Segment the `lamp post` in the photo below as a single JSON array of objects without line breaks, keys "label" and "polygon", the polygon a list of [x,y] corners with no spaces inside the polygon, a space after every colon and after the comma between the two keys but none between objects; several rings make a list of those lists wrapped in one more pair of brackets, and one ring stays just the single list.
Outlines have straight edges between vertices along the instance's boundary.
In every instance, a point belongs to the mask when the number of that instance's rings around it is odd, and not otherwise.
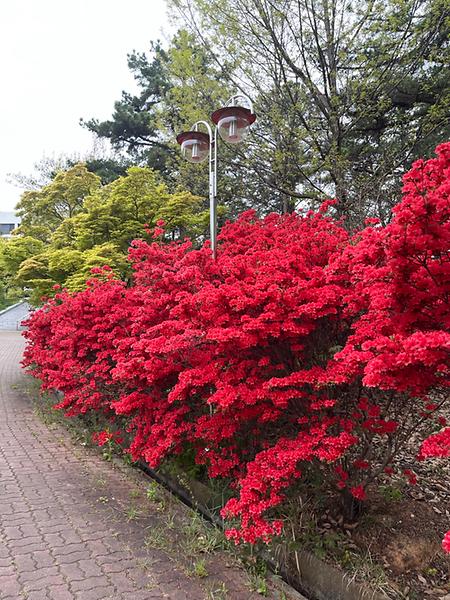
[{"label": "lamp post", "polygon": [[[191,130],[180,133],[176,138],[181,147],[182,156],[192,163],[200,163],[209,158],[209,188],[210,210],[210,236],[213,258],[216,259],[217,253],[217,176],[218,154],[218,134],[226,143],[237,144],[243,140],[256,118],[251,100],[243,94],[238,94],[231,97],[225,106],[212,113],[211,118],[214,124],[213,128],[205,121],[198,121],[193,125]],[[238,99],[242,99],[248,104],[248,108],[238,104]],[[201,125],[206,129],[206,133],[198,129]]]}]

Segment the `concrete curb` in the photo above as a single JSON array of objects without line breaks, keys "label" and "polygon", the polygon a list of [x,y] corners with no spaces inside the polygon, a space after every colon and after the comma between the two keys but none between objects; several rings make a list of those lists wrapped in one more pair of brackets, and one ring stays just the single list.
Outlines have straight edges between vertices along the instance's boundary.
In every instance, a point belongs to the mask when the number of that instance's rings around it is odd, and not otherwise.
[{"label": "concrete curb", "polygon": [[301,577],[294,577],[305,592],[318,600],[388,600],[387,596],[384,595],[352,580],[351,576],[343,572],[319,559],[310,553],[303,551],[298,554]]},{"label": "concrete curb", "polygon": [[[279,573],[284,581],[285,589],[289,589],[291,594],[295,592],[296,596],[299,600],[359,600],[389,600],[386,595],[354,580],[351,575],[321,560],[309,552],[305,551],[298,552],[297,560],[300,573],[288,573],[282,563],[277,565],[273,558],[263,551],[261,556],[273,571]],[[142,471],[160,483],[194,510],[198,510],[204,517],[220,528],[224,528],[222,520],[214,515],[208,507],[208,498],[211,494],[211,490],[202,483],[194,479],[189,479],[188,488],[175,476],[160,471],[155,471],[139,460],[138,466]]]}]

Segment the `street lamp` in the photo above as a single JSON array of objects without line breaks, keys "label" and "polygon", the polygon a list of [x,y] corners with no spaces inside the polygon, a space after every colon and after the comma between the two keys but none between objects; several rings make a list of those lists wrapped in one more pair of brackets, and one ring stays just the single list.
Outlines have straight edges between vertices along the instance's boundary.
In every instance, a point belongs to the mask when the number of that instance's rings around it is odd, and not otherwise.
[{"label": "street lamp", "polygon": [[[225,106],[212,113],[211,118],[215,126],[213,131],[210,125],[205,121],[199,121],[195,123],[190,131],[180,133],[176,138],[181,147],[181,152],[185,159],[192,163],[202,163],[209,157],[209,187],[210,209],[210,229],[211,249],[215,260],[217,252],[217,168],[218,144],[218,133],[224,142],[232,144],[240,143],[245,137],[256,118],[251,100],[243,94],[238,94],[231,97]],[[244,100],[248,108],[237,104],[240,99]],[[208,133],[199,130],[200,126],[204,127]]]}]

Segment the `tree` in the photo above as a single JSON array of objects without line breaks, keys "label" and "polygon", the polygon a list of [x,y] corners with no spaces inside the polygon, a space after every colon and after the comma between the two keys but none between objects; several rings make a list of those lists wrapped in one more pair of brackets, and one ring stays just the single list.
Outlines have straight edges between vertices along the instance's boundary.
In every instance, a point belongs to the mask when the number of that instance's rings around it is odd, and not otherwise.
[{"label": "tree", "polygon": [[166,185],[153,169],[142,167],[130,167],[126,175],[99,189],[86,199],[84,212],[65,220],[55,232],[52,239],[55,246],[60,248],[71,246],[82,251],[104,243],[113,243],[120,253],[126,254],[132,240],[145,234],[145,226],[154,227],[158,221],[163,220],[165,224],[165,234],[168,239],[178,239],[188,235],[195,239],[203,235],[207,228],[209,215],[207,211],[202,210],[202,199],[187,192],[180,191],[171,194]]},{"label": "tree", "polygon": [[9,277],[13,277],[17,272],[22,262],[31,257],[42,252],[45,248],[45,244],[42,240],[34,238],[30,236],[22,235],[17,235],[8,240],[0,240],[0,267],[3,273]]},{"label": "tree", "polygon": [[88,171],[99,176],[103,185],[109,183],[120,176],[125,174],[126,168],[131,165],[127,159],[115,152],[111,152],[105,145],[105,140],[95,139],[92,150],[84,155],[77,153],[69,155],[63,153],[57,156],[45,156],[39,161],[34,164],[34,173],[28,175],[21,173],[8,173],[8,180],[9,182],[27,191],[37,191],[50,184],[59,172],[68,170],[78,164],[85,164]]},{"label": "tree", "polygon": [[209,213],[203,209],[201,198],[184,191],[169,192],[168,187],[153,169],[141,167],[130,167],[125,174],[107,185],[101,185],[98,176],[88,172],[84,165],[76,165],[66,171],[58,173],[52,182],[40,189],[23,194],[20,206],[24,218],[16,236],[5,247],[0,263],[8,280],[15,285],[32,291],[30,300],[34,304],[40,304],[42,296],[52,296],[54,286],[66,287],[72,291],[83,289],[92,269],[101,266],[109,266],[117,277],[125,279],[130,276],[130,265],[126,258],[129,246],[135,238],[151,238],[154,229],[163,220],[165,229],[164,233],[158,234],[160,241],[170,241],[189,236],[195,240],[203,241],[208,225]]},{"label": "tree", "polygon": [[3,308],[12,303],[20,299],[23,295],[23,291],[18,283],[15,279],[16,274],[22,262],[37,253],[41,252],[44,246],[43,242],[27,236],[23,237],[14,237],[10,239],[0,239],[0,307]]},{"label": "tree", "polygon": [[94,118],[86,121],[81,119],[81,124],[101,138],[107,138],[116,150],[124,150],[140,164],[145,164],[159,170],[164,171],[170,148],[162,138],[158,123],[160,105],[170,86],[165,65],[167,58],[159,43],[151,43],[152,58],[149,60],[145,54],[133,51],[128,57],[128,65],[134,76],[141,90],[140,95],[133,95],[123,91],[121,100],[115,102],[112,119],[102,122]]},{"label": "tree", "polygon": [[428,154],[437,142],[445,140],[450,134],[448,35],[449,31],[448,10],[445,0],[364,0],[360,2],[345,0],[188,0],[172,0],[172,5],[179,11],[184,25],[190,28],[219,65],[226,59],[231,66],[230,80],[255,98],[258,115],[257,130],[252,147],[251,172],[280,194],[285,210],[310,204],[327,195],[339,198],[338,214],[346,215],[350,226],[360,224],[366,216],[375,214],[385,222],[389,219],[390,209],[399,197],[398,177],[419,154]]},{"label": "tree", "polygon": [[[140,165],[146,165],[161,171],[171,190],[184,189],[204,198],[204,208],[208,208],[208,172],[206,164],[192,165],[181,157],[176,140],[177,133],[190,128],[198,120],[209,120],[212,112],[223,105],[235,91],[230,81],[231,64],[226,60],[219,66],[213,56],[192,34],[182,29],[176,33],[167,49],[163,50],[158,44],[152,44],[150,55],[132,53],[129,57],[129,63],[140,89],[138,97],[123,92],[121,101],[115,103],[115,111],[110,121],[100,122],[94,119],[82,121],[83,125],[101,137],[109,139],[115,148],[126,151],[129,157]],[[219,199],[228,217],[235,217],[243,210],[249,208],[260,208],[263,213],[274,206],[272,190],[268,190],[264,179],[251,172],[247,173],[248,168],[245,157],[245,147],[237,156],[236,149],[220,144],[220,160]],[[163,162],[155,159],[156,150],[166,151]]]},{"label": "tree", "polygon": [[88,171],[87,167],[82,164],[78,164],[65,171],[61,171],[57,173],[52,181],[40,189],[24,192],[16,208],[17,213],[21,220],[21,224],[17,232],[20,235],[30,236],[48,243],[53,232],[66,218],[70,218],[83,211],[83,206],[85,198],[101,186],[100,177]]},{"label": "tree", "polygon": [[106,266],[115,272],[117,277],[125,277],[129,275],[129,264],[126,259],[126,255],[122,252],[112,243],[102,243],[84,251],[66,247],[62,248],[48,247],[44,252],[32,256],[24,260],[20,265],[14,278],[15,284],[29,290],[30,294],[29,299],[31,304],[36,306],[42,304],[42,299],[52,297],[58,288],[66,288],[74,292],[85,288],[87,280],[93,277],[92,269]]}]

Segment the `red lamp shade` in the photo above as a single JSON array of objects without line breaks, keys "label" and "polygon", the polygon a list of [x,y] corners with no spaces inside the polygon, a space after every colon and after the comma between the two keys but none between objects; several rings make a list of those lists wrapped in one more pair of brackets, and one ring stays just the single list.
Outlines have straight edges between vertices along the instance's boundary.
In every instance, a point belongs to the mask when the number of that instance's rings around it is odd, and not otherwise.
[{"label": "red lamp shade", "polygon": [[210,140],[209,135],[203,132],[195,131],[181,132],[176,138],[181,147],[182,156],[192,163],[199,163],[204,161],[208,157],[210,146]]},{"label": "red lamp shade", "polygon": [[211,116],[212,120],[218,127],[219,134],[224,141],[234,144],[241,142],[247,134],[251,125],[256,119],[256,115],[252,113],[249,109],[239,106],[228,106],[215,111]]}]

